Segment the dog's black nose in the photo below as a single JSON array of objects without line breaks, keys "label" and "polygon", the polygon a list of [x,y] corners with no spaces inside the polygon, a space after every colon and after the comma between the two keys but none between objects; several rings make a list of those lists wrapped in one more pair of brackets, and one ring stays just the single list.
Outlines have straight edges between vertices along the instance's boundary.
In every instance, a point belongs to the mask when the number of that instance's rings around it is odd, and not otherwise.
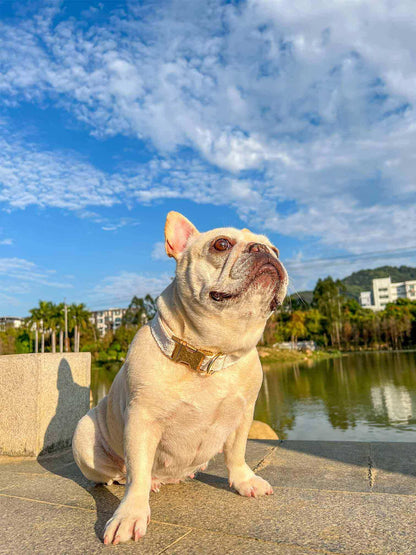
[{"label": "dog's black nose", "polygon": [[263,252],[268,253],[268,248],[264,245],[260,243],[250,243],[248,246],[248,252],[250,253],[254,253]]}]

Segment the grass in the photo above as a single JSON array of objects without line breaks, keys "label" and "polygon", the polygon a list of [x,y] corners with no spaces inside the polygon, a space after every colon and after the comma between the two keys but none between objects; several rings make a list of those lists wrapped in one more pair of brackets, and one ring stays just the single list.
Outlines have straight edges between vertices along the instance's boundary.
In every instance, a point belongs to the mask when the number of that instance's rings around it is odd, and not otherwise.
[{"label": "grass", "polygon": [[262,363],[266,364],[275,363],[285,363],[287,364],[308,361],[322,360],[342,356],[341,352],[337,350],[330,350],[306,351],[306,352],[295,350],[277,349],[279,348],[259,346],[258,350]]}]

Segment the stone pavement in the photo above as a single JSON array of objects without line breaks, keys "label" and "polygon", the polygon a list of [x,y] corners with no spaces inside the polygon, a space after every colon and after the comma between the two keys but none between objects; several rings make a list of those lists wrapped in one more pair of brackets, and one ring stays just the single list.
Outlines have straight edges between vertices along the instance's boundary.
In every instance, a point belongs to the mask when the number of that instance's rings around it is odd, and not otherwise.
[{"label": "stone pavement", "polygon": [[164,486],[159,493],[151,493],[152,520],[146,536],[137,543],[105,547],[102,543],[103,527],[123,496],[124,486],[95,486],[82,477],[74,462],[70,451],[40,459],[0,459],[0,490],[1,554],[87,554],[105,551],[157,554],[234,554],[387,553],[416,553],[416,443],[382,443],[250,440],[247,449],[247,459],[252,468],[272,484],[275,495],[257,499],[240,497],[228,487],[222,455],[211,464],[209,470],[186,483]]}]

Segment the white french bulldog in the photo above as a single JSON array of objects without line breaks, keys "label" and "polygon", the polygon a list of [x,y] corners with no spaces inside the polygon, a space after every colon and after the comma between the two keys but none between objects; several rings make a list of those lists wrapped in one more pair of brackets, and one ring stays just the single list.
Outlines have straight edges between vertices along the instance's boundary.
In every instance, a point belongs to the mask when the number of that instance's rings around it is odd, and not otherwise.
[{"label": "white french bulldog", "polygon": [[223,228],[201,233],[181,213],[169,212],[165,227],[166,253],[177,260],[176,277],[157,299],[158,311],[154,319],[139,330],[130,347],[125,363],[117,375],[107,396],[79,422],[73,438],[73,450],[76,463],[87,478],[98,483],[126,482],[125,496],[105,528],[104,544],[116,544],[144,536],[150,519],[149,496],[151,490],[158,491],[161,484],[178,482],[205,468],[209,460],[224,449],[230,484],[242,495],[255,497],[273,493],[270,484],[255,474],[245,462],[246,444],[255,404],[262,381],[262,370],[256,347],[269,316],[284,299],[287,286],[287,273],[278,258],[278,251],[265,236],[254,234],[246,229]]}]

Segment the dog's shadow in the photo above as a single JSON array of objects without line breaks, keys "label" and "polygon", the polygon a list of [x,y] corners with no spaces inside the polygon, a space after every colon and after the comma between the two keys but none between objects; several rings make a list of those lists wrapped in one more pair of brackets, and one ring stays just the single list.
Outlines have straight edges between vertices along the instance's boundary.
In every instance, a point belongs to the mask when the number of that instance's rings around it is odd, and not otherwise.
[{"label": "dog's shadow", "polygon": [[[124,494],[124,486],[118,485],[107,486],[103,484],[96,484],[86,479],[78,468],[73,458],[71,448],[64,451],[49,455],[40,455],[37,460],[40,465],[49,472],[64,478],[71,480],[81,487],[93,497],[96,508],[96,520],[94,528],[97,537],[102,541],[105,524],[111,517],[118,506],[121,498]],[[119,496],[115,495],[111,490],[116,490]]]},{"label": "dog's shadow", "polygon": [[[65,358],[60,361],[57,377],[58,400],[55,413],[51,419],[44,434],[42,451],[36,461],[46,470],[56,475],[73,481],[87,491],[94,499],[96,507],[96,516],[95,531],[98,538],[102,541],[104,528],[107,521],[112,515],[120,503],[120,499],[124,494],[124,486],[114,485],[108,487],[104,485],[97,485],[86,479],[78,468],[72,456],[72,450],[69,446],[72,440],[61,441],[62,429],[75,428],[76,423],[83,414],[74,414],[73,399],[80,399],[85,398],[86,404],[90,400],[90,389],[79,385],[74,382],[70,365]],[[120,497],[111,492],[115,490]]]},{"label": "dog's shadow", "polygon": [[[84,477],[78,468],[73,458],[71,448],[64,451],[48,455],[39,456],[37,460],[40,465],[49,472],[74,482],[81,487],[93,497],[96,509],[96,521],[94,526],[95,534],[102,543],[104,530],[106,523],[112,516],[114,512],[117,508],[124,494],[125,486],[116,484],[109,486],[102,484],[95,484]],[[226,491],[231,494],[237,493],[230,489],[226,478],[213,474],[203,473],[201,472],[196,475],[195,480],[212,487]],[[164,489],[170,486],[165,484]]]},{"label": "dog's shadow", "polygon": [[231,490],[227,478],[213,474],[201,472],[196,474],[195,479],[197,481],[215,488],[226,491],[230,493],[237,493],[233,490]]}]

